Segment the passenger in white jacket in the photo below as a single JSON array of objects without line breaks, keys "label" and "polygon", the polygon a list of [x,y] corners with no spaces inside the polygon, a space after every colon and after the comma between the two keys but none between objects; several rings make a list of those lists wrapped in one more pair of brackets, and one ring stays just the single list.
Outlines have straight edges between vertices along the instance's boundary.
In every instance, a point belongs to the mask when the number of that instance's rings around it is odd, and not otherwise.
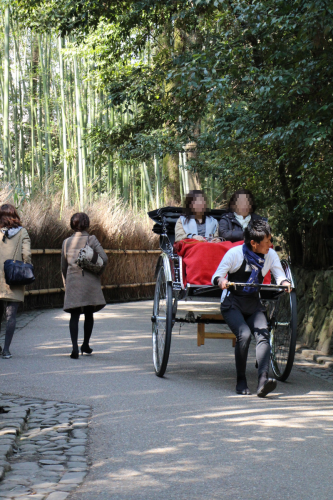
[{"label": "passenger in white jacket", "polygon": [[268,378],[270,351],[269,332],[264,308],[261,303],[258,289],[249,287],[228,288],[228,282],[251,283],[261,284],[266,274],[271,271],[278,285],[287,285],[290,292],[290,284],[286,277],[277,254],[271,247],[272,242],[271,229],[268,223],[263,220],[256,220],[247,227],[244,232],[245,243],[229,250],[223,258],[212,278],[212,283],[219,286],[223,291],[221,301],[221,312],[226,322],[236,337],[235,355],[237,378],[236,393],[244,395],[251,394],[247,384],[246,375],[246,366],[249,346],[252,333],[256,340],[256,356],[258,364],[258,382],[257,393],[258,397],[264,397],[276,388],[277,383],[275,379]]}]

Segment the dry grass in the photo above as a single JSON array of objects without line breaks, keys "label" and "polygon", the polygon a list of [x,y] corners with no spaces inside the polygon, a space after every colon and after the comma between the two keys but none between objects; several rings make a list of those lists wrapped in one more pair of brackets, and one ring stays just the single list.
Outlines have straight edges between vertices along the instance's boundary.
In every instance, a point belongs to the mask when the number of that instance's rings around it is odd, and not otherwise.
[{"label": "dry grass", "polygon": [[[91,224],[89,232],[95,235],[105,249],[159,249],[158,238],[152,231],[152,223],[144,213],[134,213],[132,209],[115,199],[102,199],[88,206],[85,211],[89,216]],[[38,249],[48,248],[61,249],[63,240],[72,234],[69,223],[73,213],[79,211],[78,207],[61,207],[61,195],[47,198],[44,194],[36,195],[32,198],[18,203],[9,187],[4,187],[0,192],[0,204],[7,202],[17,205],[24,226],[30,235],[32,248]],[[109,262],[102,277],[102,284],[116,284],[154,282],[154,272],[157,260],[157,255],[111,255],[109,257]],[[60,255],[33,255],[36,280],[29,289],[59,288],[63,286],[60,269]],[[154,291],[150,286],[136,289],[125,289],[105,292],[107,301],[151,297]],[[56,295],[30,297],[26,298],[26,307],[36,307],[62,305],[62,294]]]},{"label": "dry grass", "polygon": [[[158,239],[151,230],[153,225],[144,213],[135,213],[131,208],[115,198],[101,198],[100,200],[86,207],[85,211],[89,216],[91,225],[89,232],[97,237],[104,248],[117,249],[149,249],[158,248]],[[69,223],[73,213],[80,211],[78,206],[66,207],[61,207],[61,194],[49,198],[43,193],[39,193],[32,198],[21,202],[18,207],[23,225],[28,231],[32,244],[32,248],[61,248],[63,240],[72,234]],[[12,190],[8,187],[4,187],[0,192],[0,203],[8,202],[16,205]]]}]

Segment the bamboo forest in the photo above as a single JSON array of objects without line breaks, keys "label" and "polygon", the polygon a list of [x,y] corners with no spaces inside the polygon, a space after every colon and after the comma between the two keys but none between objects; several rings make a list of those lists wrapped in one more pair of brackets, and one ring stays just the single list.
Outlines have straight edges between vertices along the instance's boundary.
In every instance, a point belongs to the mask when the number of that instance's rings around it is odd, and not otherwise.
[{"label": "bamboo forest", "polygon": [[[130,112],[127,105],[113,106],[96,78],[93,56],[81,45],[77,47],[73,37],[61,37],[54,33],[37,33],[14,20],[9,6],[5,8],[2,18],[3,48],[2,52],[1,89],[3,132],[1,140],[1,150],[3,161],[2,180],[14,186],[17,194],[24,197],[42,189],[48,195],[61,190],[64,205],[77,200],[81,207],[102,195],[112,195],[129,203],[136,210],[160,207],[171,193],[166,187],[168,183],[168,163],[159,152],[142,161],[123,160],[115,150],[101,155],[96,149],[91,132],[97,128],[107,130],[131,123],[135,105]],[[186,168],[186,151],[181,151],[178,156],[177,175],[177,193],[174,197],[180,200],[189,189],[189,174]],[[141,55],[141,62],[148,63],[150,56],[148,43]],[[207,181],[211,192],[215,185],[211,176]]]}]

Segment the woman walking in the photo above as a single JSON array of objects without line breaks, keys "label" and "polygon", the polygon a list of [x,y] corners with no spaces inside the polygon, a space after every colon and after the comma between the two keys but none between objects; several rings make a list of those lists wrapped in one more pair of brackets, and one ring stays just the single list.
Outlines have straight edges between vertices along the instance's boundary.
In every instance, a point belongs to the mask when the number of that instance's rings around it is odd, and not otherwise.
[{"label": "woman walking", "polygon": [[98,258],[102,259],[103,263],[101,271],[104,269],[107,263],[107,257],[102,247],[96,237],[87,233],[90,223],[88,215],[84,213],[77,213],[72,216],[70,223],[71,227],[74,231],[74,234],[63,242],[61,259],[61,266],[63,279],[65,290],[64,311],[71,314],[69,326],[73,349],[70,357],[76,360],[79,356],[78,339],[79,320],[81,312],[85,315],[84,328],[84,340],[81,346],[81,353],[91,354],[94,350],[90,348],[89,343],[92,332],[94,321],[93,314],[103,308],[106,304],[102,290],[100,276],[86,269],[81,269],[76,262],[80,249],[84,248],[87,244],[92,248]]},{"label": "woman walking", "polygon": [[30,239],[27,230],[21,226],[20,218],[14,206],[10,204],[5,204],[0,207],[0,323],[5,311],[6,314],[6,331],[4,347],[2,353],[2,358],[7,359],[11,358],[12,356],[9,350],[15,330],[16,322],[16,317],[19,304],[24,301],[24,286],[10,286],[6,284],[4,269],[4,262],[7,260],[18,260],[27,263],[31,263],[31,248]]}]

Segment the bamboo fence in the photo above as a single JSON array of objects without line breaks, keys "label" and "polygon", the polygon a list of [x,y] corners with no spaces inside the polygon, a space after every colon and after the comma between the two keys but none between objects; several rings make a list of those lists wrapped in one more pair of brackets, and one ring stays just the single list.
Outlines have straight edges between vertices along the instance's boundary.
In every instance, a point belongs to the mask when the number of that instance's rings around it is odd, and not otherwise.
[{"label": "bamboo fence", "polygon": [[[109,290],[113,289],[113,290],[125,288],[135,288],[145,286],[143,287],[151,286],[155,286],[156,282],[149,282],[147,283],[138,283],[130,284],[108,285],[103,285],[101,288],[104,290]],[[58,293],[65,292],[65,288],[53,288],[49,289],[33,290],[25,291],[25,296],[45,295]]]},{"label": "bamboo fence", "polygon": [[[162,250],[134,250],[118,249],[120,250],[114,249],[104,249],[105,254],[125,254],[123,255],[132,254],[160,254]],[[32,249],[31,251],[32,255],[43,255],[47,254],[50,255],[57,254],[61,254],[61,249]]]},{"label": "bamboo fence", "polygon": [[[116,300],[151,298],[153,294],[152,287],[155,287],[154,274],[157,257],[161,254],[161,250],[153,249],[142,249],[138,250],[126,249],[104,249],[109,257],[107,266],[102,278],[102,287],[107,302],[112,302]],[[61,249],[44,248],[42,249],[32,249],[31,253],[35,257],[34,261],[36,281],[26,289],[25,296],[27,301],[24,307],[28,309],[38,307],[60,306],[63,300],[64,286],[63,288],[60,267],[60,261]],[[52,256],[57,256],[55,261]]]}]

